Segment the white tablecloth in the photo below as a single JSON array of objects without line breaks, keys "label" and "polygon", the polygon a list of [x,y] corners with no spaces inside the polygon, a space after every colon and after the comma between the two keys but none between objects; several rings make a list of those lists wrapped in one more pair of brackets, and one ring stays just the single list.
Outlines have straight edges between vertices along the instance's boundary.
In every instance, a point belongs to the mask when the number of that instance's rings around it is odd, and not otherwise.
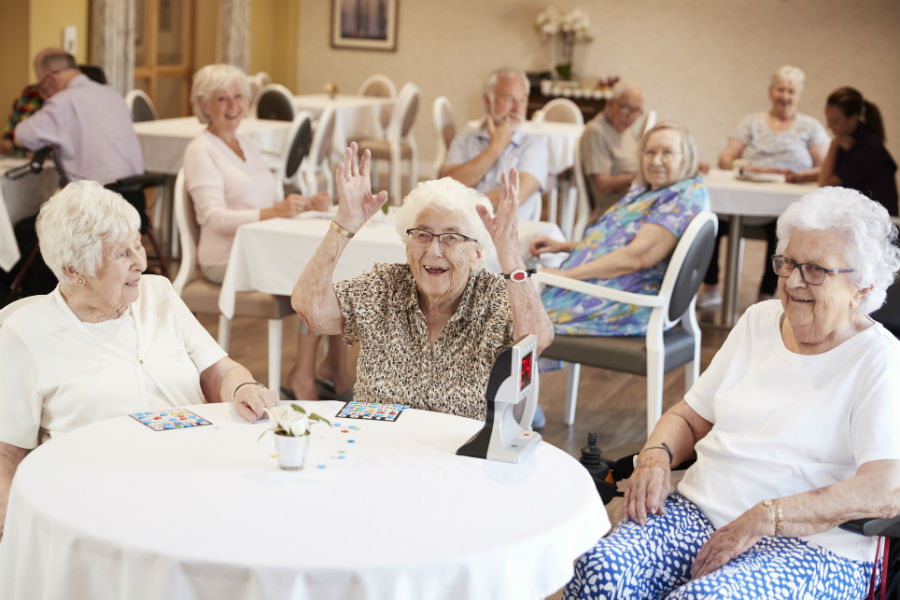
[{"label": "white tablecloth", "polygon": [[[254,290],[277,295],[289,295],[306,265],[327,232],[333,213],[319,213],[309,212],[290,219],[272,219],[243,225],[237,230],[219,300],[220,311],[229,319],[234,315],[235,292]],[[396,232],[393,207],[390,215],[386,216],[379,212],[359,231],[345,249],[334,271],[333,281],[340,281],[360,274],[378,263],[406,263],[405,245]],[[526,221],[519,224],[520,253],[527,258],[531,239],[540,234],[561,241],[565,239],[559,227],[551,223]],[[541,263],[545,266],[559,266],[566,254],[541,255]],[[491,271],[500,271],[499,264],[492,249],[486,268]],[[525,260],[533,265],[535,260]]]},{"label": "white tablecloth", "polygon": [[[176,175],[182,165],[185,149],[190,142],[205,129],[206,125],[201,123],[194,117],[184,117],[134,123],[134,128],[140,142],[146,171]],[[262,120],[249,117],[245,117],[239,126],[238,132],[252,136],[264,151],[281,154],[291,122],[270,120]]]},{"label": "white tablecloth", "polygon": [[[22,461],[12,485],[4,537],[0,546],[0,597],[9,600],[40,598],[217,599],[306,599],[541,599],[565,584],[572,574],[572,562],[610,528],[608,518],[586,470],[565,452],[544,443],[520,465],[455,456],[455,451],[481,424],[461,417],[411,410],[392,423],[338,420],[341,428],[314,427],[305,471],[278,471],[271,434],[257,439],[265,426],[242,423],[230,404],[190,407],[215,425],[183,430],[155,432],[127,416],[92,424],[42,445]],[[340,402],[303,403],[326,417],[336,414]]]},{"label": "white tablecloth", "polygon": [[382,111],[389,115],[393,108],[394,101],[388,98],[339,94],[332,98],[325,93],[293,96],[298,110],[310,111],[314,119],[318,119],[327,107],[334,106],[336,114],[336,121],[332,139],[332,161],[335,165],[340,161],[348,141],[352,139],[380,137]]},{"label": "white tablecloth", "polygon": [[37,174],[30,173],[17,180],[11,180],[4,177],[7,171],[26,164],[27,158],[0,158],[0,270],[9,271],[21,257],[20,251],[13,230],[14,225],[23,219],[38,213],[41,204],[49,198],[58,187],[58,175],[55,168],[48,162],[41,173]]}]

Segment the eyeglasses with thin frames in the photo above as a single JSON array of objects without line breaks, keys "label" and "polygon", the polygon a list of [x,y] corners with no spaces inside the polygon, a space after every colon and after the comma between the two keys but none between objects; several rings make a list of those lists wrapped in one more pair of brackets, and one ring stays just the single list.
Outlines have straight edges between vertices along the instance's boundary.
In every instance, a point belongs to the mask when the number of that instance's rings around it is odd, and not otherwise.
[{"label": "eyeglasses with thin frames", "polygon": [[642,153],[643,157],[648,160],[653,160],[656,155],[660,155],[662,162],[669,162],[673,160],[682,153],[681,152],[667,149],[659,150],[645,149]]},{"label": "eyeglasses with thin frames", "polygon": [[782,255],[773,255],[771,258],[772,262],[772,266],[777,276],[786,278],[789,277],[795,268],[799,268],[801,278],[807,285],[820,285],[824,282],[826,275],[855,272],[855,269],[827,269],[814,263],[799,263]]},{"label": "eyeglasses with thin frames", "polygon": [[415,228],[406,229],[406,232],[412,242],[420,246],[429,246],[436,237],[440,246],[446,248],[453,248],[464,242],[475,242],[476,240],[460,233],[448,232],[437,234],[426,230]]}]

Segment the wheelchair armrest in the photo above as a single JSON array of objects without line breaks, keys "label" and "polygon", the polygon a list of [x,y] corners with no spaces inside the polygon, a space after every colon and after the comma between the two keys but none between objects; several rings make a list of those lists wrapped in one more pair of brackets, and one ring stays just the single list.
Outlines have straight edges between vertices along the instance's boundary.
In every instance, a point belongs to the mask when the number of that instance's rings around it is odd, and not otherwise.
[{"label": "wheelchair armrest", "polygon": [[900,536],[900,514],[894,517],[882,519],[874,518],[857,519],[843,523],[839,527],[845,530],[868,536],[883,536],[896,538]]},{"label": "wheelchair armrest", "polygon": [[660,307],[665,306],[666,300],[658,295],[639,294],[606,287],[567,277],[538,271],[535,277],[538,282],[575,291],[596,297],[639,306]]},{"label": "wheelchair armrest", "polygon": [[167,179],[165,174],[155,173],[144,173],[120,179],[112,183],[108,184],[108,188],[114,191],[138,190],[150,187],[165,185]]}]

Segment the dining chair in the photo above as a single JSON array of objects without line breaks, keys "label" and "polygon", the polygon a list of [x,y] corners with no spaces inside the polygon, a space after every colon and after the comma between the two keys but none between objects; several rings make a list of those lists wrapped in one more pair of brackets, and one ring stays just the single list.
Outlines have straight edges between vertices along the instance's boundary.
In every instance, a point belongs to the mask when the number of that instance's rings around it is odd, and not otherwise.
[{"label": "dining chair", "polygon": [[334,199],[334,186],[333,175],[330,167],[329,156],[331,152],[336,121],[336,109],[332,106],[327,106],[315,124],[310,148],[308,153],[301,165],[298,179],[300,189],[304,195],[315,195],[321,188],[321,179],[324,179],[325,186],[330,196]]},{"label": "dining chair", "polygon": [[[358,94],[362,96],[386,98],[393,100],[397,99],[397,90],[395,85],[391,79],[385,75],[381,74],[373,74],[364,81],[360,87]],[[379,116],[381,132],[383,138],[389,125],[391,117],[391,112],[386,110],[381,110]]]},{"label": "dining chair", "polygon": [[279,84],[270,83],[266,85],[261,89],[257,98],[250,112],[260,119],[266,119],[288,121],[293,121],[296,111],[293,95],[287,88]]},{"label": "dining chair", "polygon": [[397,204],[401,203],[402,193],[401,176],[402,160],[406,159],[409,163],[409,186],[411,190],[418,178],[417,167],[417,148],[412,132],[422,92],[416,85],[410,82],[402,87],[392,113],[390,122],[384,139],[371,138],[356,140],[361,150],[370,149],[373,160],[390,160],[390,183],[389,190],[391,203]]},{"label": "dining chair", "polygon": [[[556,225],[558,221],[567,239],[571,239],[573,225],[578,199],[578,189],[574,184],[574,165],[556,173],[549,173],[547,186],[548,190],[548,220]],[[567,123],[584,126],[583,114],[577,104],[567,98],[555,98],[546,103],[540,110],[539,122],[548,122]],[[558,211],[558,199],[562,190],[562,216]],[[536,215],[539,220],[541,215]]]},{"label": "dining chair", "polygon": [[312,139],[312,115],[306,111],[300,111],[295,116],[288,131],[283,147],[280,152],[263,151],[266,156],[272,156],[278,159],[274,170],[276,178],[282,185],[291,185],[305,194],[300,174],[300,166],[309,153]]},{"label": "dining chair", "polygon": [[692,220],[673,251],[659,291],[656,295],[627,292],[544,272],[537,273],[537,282],[567,289],[596,297],[652,309],[646,334],[638,336],[588,336],[556,334],[553,343],[543,351],[542,357],[568,362],[564,420],[568,426],[574,423],[580,364],[643,375],[647,378],[647,433],[648,437],[661,415],[664,374],[684,364],[686,389],[691,387],[699,375],[701,336],[695,313],[696,295],[709,262],[716,236],[717,216],[710,211],[701,211]]},{"label": "dining chair", "polygon": [[[200,273],[197,261],[197,245],[199,238],[199,228],[190,196],[186,188],[184,173],[182,168],[176,177],[174,199],[174,207],[182,253],[181,265],[173,284],[174,289],[192,312],[200,314],[219,314],[218,343],[227,352],[230,342],[231,320],[222,315],[218,307],[221,286],[204,279]],[[282,320],[293,313],[288,296],[277,296],[254,291],[235,293],[235,316],[260,318],[268,319],[268,388],[274,390],[280,389],[281,373]]]},{"label": "dining chair", "polygon": [[451,103],[448,98],[444,96],[440,96],[435,99],[433,105],[433,120],[437,135],[437,154],[434,163],[434,177],[439,178],[444,167],[448,151],[453,139],[456,135],[456,126]]},{"label": "dining chair", "polygon": [[158,120],[157,112],[150,97],[142,90],[138,89],[133,89],[126,94],[125,100],[130,112],[133,122],[141,122]]}]

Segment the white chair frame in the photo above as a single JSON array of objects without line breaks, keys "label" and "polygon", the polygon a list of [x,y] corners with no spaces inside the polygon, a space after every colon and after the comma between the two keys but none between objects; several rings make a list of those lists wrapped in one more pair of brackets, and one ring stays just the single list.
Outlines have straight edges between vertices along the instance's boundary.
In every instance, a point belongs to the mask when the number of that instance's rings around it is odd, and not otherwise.
[{"label": "white chair frame", "polygon": [[433,164],[434,168],[434,177],[439,178],[445,164],[449,146],[444,136],[444,129],[452,126],[455,134],[456,126],[452,106],[448,98],[444,96],[439,96],[434,100],[433,107],[433,121],[437,136],[437,150],[436,157]]}]

